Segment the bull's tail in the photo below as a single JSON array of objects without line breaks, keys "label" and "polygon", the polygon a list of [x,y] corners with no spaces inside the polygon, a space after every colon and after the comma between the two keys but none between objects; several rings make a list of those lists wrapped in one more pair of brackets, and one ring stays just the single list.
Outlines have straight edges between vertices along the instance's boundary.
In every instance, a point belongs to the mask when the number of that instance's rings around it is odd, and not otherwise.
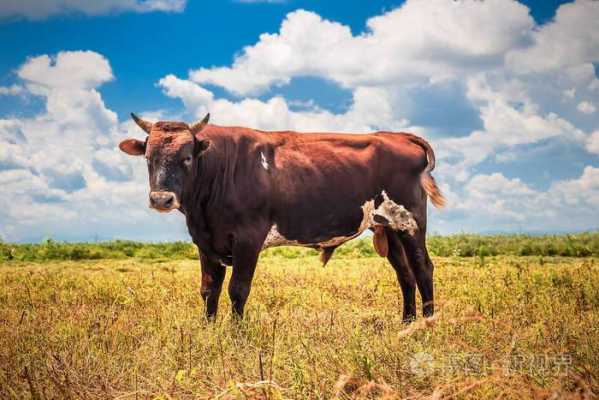
[{"label": "bull's tail", "polygon": [[414,143],[420,146],[425,150],[428,162],[420,177],[421,181],[421,185],[430,198],[431,201],[435,207],[440,208],[444,207],[446,201],[435,181],[434,177],[431,175],[431,171],[435,168],[435,157],[433,149],[427,141],[415,135],[411,135],[410,140]]}]

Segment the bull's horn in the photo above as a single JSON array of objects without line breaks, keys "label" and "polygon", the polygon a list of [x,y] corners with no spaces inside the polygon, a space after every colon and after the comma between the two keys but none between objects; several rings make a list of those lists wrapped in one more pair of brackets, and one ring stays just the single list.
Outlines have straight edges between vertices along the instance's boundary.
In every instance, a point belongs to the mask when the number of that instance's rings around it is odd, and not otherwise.
[{"label": "bull's horn", "polygon": [[152,127],[152,123],[144,120],[140,118],[136,115],[133,113],[131,113],[131,118],[135,121],[137,125],[147,133],[149,134],[151,131]]},{"label": "bull's horn", "polygon": [[194,124],[190,127],[190,130],[193,135],[195,135],[201,131],[207,124],[211,115],[208,112],[206,115],[201,121]]}]

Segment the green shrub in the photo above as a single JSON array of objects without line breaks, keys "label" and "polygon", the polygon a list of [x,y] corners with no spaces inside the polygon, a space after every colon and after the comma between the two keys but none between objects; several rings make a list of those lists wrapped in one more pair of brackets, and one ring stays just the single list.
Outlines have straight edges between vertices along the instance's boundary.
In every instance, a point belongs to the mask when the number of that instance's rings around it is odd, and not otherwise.
[{"label": "green shrub", "polygon": [[[509,235],[484,235],[460,234],[445,236],[434,235],[427,238],[429,253],[434,256],[451,257],[478,257],[481,261],[486,257],[499,255],[580,257],[599,256],[599,232],[578,233],[580,234],[534,236],[521,234]],[[93,243],[66,243],[47,239],[38,244],[15,244],[0,242],[0,261],[86,260],[91,259],[122,259],[134,257],[148,259],[197,259],[198,253],[196,246],[189,242],[147,243],[121,240]],[[372,245],[372,237],[365,237],[348,242],[335,250],[335,257],[357,258],[362,257],[378,257]],[[269,249],[263,252],[262,257],[279,257],[290,259],[318,255],[314,249],[300,247],[280,247]]]}]

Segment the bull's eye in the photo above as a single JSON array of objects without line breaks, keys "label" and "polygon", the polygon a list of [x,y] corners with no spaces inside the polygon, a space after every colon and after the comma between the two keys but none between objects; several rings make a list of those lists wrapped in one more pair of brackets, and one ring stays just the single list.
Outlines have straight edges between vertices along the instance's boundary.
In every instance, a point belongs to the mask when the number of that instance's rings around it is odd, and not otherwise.
[{"label": "bull's eye", "polygon": [[183,163],[187,166],[190,166],[192,162],[192,156],[188,156],[183,159]]}]

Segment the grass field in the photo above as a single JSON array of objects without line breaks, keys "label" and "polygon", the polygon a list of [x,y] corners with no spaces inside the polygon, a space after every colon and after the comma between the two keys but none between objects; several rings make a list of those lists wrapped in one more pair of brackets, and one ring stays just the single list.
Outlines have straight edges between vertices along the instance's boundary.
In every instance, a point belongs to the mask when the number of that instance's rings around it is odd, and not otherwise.
[{"label": "grass field", "polygon": [[[231,320],[229,300],[224,292],[217,321],[211,324],[203,320],[199,268],[193,253],[179,257],[172,254],[134,254],[144,249],[142,244],[128,256],[73,261],[47,256],[28,262],[20,246],[12,246],[12,259],[0,263],[0,398],[83,398],[161,399],[246,398],[474,398],[594,398],[599,392],[599,257],[578,257],[494,255],[474,245],[473,257],[434,257],[437,312],[434,318],[407,325],[401,324],[401,297],[393,270],[385,260],[371,255],[368,245],[357,242],[322,268],[314,252],[284,248],[267,252],[260,261],[244,321]],[[592,254],[596,234],[587,247]],[[50,244],[57,249],[67,245]]]}]

